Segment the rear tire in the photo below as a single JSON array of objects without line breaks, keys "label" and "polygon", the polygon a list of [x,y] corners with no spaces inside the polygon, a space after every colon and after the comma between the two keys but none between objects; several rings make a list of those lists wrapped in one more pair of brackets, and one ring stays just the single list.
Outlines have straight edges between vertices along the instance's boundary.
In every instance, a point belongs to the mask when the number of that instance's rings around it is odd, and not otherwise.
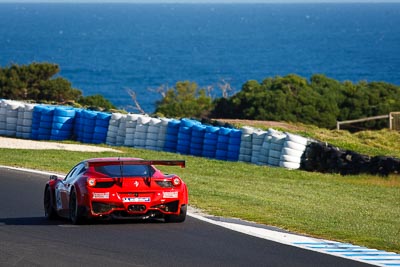
[{"label": "rear tire", "polygon": [[170,223],[180,223],[185,221],[187,212],[187,205],[182,205],[180,209],[180,214],[178,215],[166,215],[165,218],[165,222]]},{"label": "rear tire", "polygon": [[44,207],[45,217],[50,220],[58,218],[56,210],[54,208],[51,193],[49,186],[46,186],[46,188],[44,194]]},{"label": "rear tire", "polygon": [[72,223],[73,224],[78,225],[83,223],[84,221],[84,219],[78,205],[77,196],[75,189],[74,188],[70,195],[69,208],[70,219]]}]

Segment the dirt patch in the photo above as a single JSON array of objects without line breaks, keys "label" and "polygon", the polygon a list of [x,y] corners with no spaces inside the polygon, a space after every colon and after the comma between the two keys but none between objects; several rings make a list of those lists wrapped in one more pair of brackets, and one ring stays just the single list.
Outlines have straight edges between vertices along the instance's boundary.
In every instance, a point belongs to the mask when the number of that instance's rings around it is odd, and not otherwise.
[{"label": "dirt patch", "polygon": [[75,151],[94,152],[106,152],[104,151],[113,152],[122,152],[114,149],[88,145],[72,144],[67,144],[55,142],[41,141],[37,141],[21,139],[4,137],[0,137],[0,148],[21,149],[31,149],[44,150],[48,149],[61,150]]},{"label": "dirt patch", "polygon": [[291,124],[283,122],[269,121],[248,120],[232,119],[215,119],[218,121],[231,124],[237,126],[251,126],[257,128],[272,128],[285,130],[292,131],[302,131],[308,129],[304,126]]}]

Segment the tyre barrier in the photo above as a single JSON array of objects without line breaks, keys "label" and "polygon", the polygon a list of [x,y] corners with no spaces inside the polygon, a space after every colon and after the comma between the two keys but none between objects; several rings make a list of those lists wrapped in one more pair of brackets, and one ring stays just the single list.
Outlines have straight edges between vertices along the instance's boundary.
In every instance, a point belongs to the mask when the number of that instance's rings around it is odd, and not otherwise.
[{"label": "tyre barrier", "polygon": [[229,134],[228,148],[227,153],[227,160],[230,161],[238,161],[239,159],[239,155],[241,143],[241,137],[242,133],[240,130],[236,129],[231,129],[230,133]]},{"label": "tyre barrier", "polygon": [[221,160],[227,160],[228,158],[228,154],[230,135],[232,129],[223,127],[221,127],[218,132],[217,144],[216,149],[215,158]]},{"label": "tyre barrier", "polygon": [[400,173],[400,159],[381,156],[371,157],[348,150],[343,150],[326,143],[309,139],[295,134],[285,133],[271,129],[263,131],[247,126],[237,129],[221,126],[204,125],[197,121],[189,119],[165,119],[152,118],[146,115],[97,112],[93,111],[62,106],[54,106],[34,104],[26,104],[22,102],[0,99],[0,135],[37,140],[76,140],[85,143],[106,143],[110,145],[120,145],[200,156],[222,160],[250,162],[261,165],[279,166],[290,169],[299,169],[327,173],[338,173],[342,175],[359,174],[368,174],[385,176]]},{"label": "tyre barrier", "polygon": [[348,175],[369,174],[374,175],[387,176],[390,174],[400,174],[400,159],[392,157],[378,156],[371,157],[349,150],[344,150],[326,143],[318,141],[312,141],[307,147],[302,157],[300,169],[307,171],[311,171],[325,173],[337,173],[343,175]]},{"label": "tyre barrier", "polygon": [[123,122],[121,126],[119,134],[122,143],[123,140],[123,145],[126,146],[130,147],[134,147],[135,134],[137,125],[137,122],[140,116],[141,115],[135,114],[128,114],[124,116]]},{"label": "tyre barrier", "polygon": [[269,131],[267,131],[267,133],[264,139],[264,141],[261,147],[261,148],[258,159],[258,165],[268,165],[269,153],[270,148],[271,146],[271,142],[272,136],[271,136]]},{"label": "tyre barrier", "polygon": [[84,143],[91,143],[93,142],[93,138],[94,130],[96,122],[97,114],[95,111],[85,110],[81,111],[82,117],[81,123],[82,123],[81,127],[81,131],[78,132],[78,136],[77,137],[78,141],[80,141]]},{"label": "tyre barrier", "polygon": [[251,162],[252,152],[252,134],[257,130],[252,127],[245,126],[241,128],[242,132],[241,139],[241,144],[239,152],[239,159],[237,160],[244,162]]},{"label": "tyre barrier", "polygon": [[161,123],[160,123],[158,136],[157,143],[157,150],[158,150],[162,151],[165,145],[166,140],[167,128],[170,120],[172,119],[165,118],[161,118]]},{"label": "tyre barrier", "polygon": [[259,164],[261,155],[261,151],[263,146],[264,141],[267,135],[267,133],[266,131],[256,130],[252,135],[252,146],[251,163],[255,164]]},{"label": "tyre barrier", "polygon": [[26,139],[30,138],[31,127],[32,123],[32,112],[34,105],[30,104],[25,104],[17,101],[7,100],[0,100],[0,135],[12,137],[26,138]]},{"label": "tyre barrier", "polygon": [[175,153],[176,152],[177,142],[178,135],[181,122],[180,120],[173,119],[168,122],[165,140],[164,147],[164,151]]},{"label": "tyre barrier", "polygon": [[54,106],[36,105],[33,110],[32,119],[31,131],[31,135],[30,138],[34,140],[50,140],[53,120],[53,116],[55,107]]},{"label": "tyre barrier", "polygon": [[208,158],[215,158],[216,154],[216,150],[218,138],[218,133],[220,129],[219,127],[210,126],[206,126],[204,138],[202,156]]},{"label": "tyre barrier", "polygon": [[206,126],[202,124],[195,124],[192,129],[192,133],[190,143],[190,154],[196,156],[202,156],[203,152],[203,147],[206,130]]},{"label": "tyre barrier", "polygon": [[7,111],[7,107],[6,109],[7,101],[5,100],[0,100],[0,135],[5,136],[6,134],[6,129],[7,125],[6,121],[7,115],[6,117]]},{"label": "tyre barrier", "polygon": [[[123,146],[125,142],[126,133],[126,129],[127,115],[125,114],[121,116],[119,123],[119,125],[117,133],[116,142],[116,146]],[[136,129],[136,123],[135,125],[135,129],[134,132]]]},{"label": "tyre barrier", "polygon": [[112,113],[111,116],[107,133],[106,144],[113,146],[115,146],[117,141],[118,130],[120,122],[120,120],[123,115],[124,114],[118,113]]},{"label": "tyre barrier", "polygon": [[56,107],[54,110],[52,126],[50,139],[53,140],[65,140],[72,139],[76,110],[70,107]]},{"label": "tyre barrier", "polygon": [[199,125],[200,123],[199,121],[183,118],[181,121],[178,133],[178,137],[177,141],[176,152],[183,154],[190,155],[191,143],[192,129],[194,125]]},{"label": "tyre barrier", "polygon": [[16,137],[25,139],[29,139],[30,137],[32,125],[33,110],[35,105],[33,104],[23,104],[18,110],[18,117],[17,124]]},{"label": "tyre barrier", "polygon": [[150,122],[149,123],[148,130],[145,143],[146,144],[145,147],[146,149],[159,151],[162,149],[158,147],[158,139],[162,121],[160,120],[162,119],[155,118],[151,118]]},{"label": "tyre barrier", "polygon": [[137,120],[137,124],[135,130],[134,143],[134,147],[137,148],[145,149],[146,145],[146,141],[149,125],[151,119],[152,118],[146,115],[139,115],[138,119]]},{"label": "tyre barrier", "polygon": [[273,166],[279,166],[280,164],[281,159],[282,151],[286,137],[286,134],[272,129],[269,129],[270,141],[268,156],[268,165]]},{"label": "tyre barrier", "polygon": [[10,102],[7,106],[6,125],[7,123],[6,130],[6,136],[8,136],[12,137],[16,135],[17,127],[18,115],[18,111],[20,107],[20,103],[16,102]]},{"label": "tyre barrier", "polygon": [[109,113],[101,112],[97,112],[95,123],[93,136],[92,143],[97,144],[101,144],[106,142],[107,134],[108,132],[109,122],[111,118],[111,114]]},{"label": "tyre barrier", "polygon": [[289,133],[285,133],[286,137],[285,141],[284,142],[282,151],[279,164],[280,167],[284,167],[290,169],[299,169],[300,167],[301,159],[303,155],[307,145],[310,142],[307,138],[297,135]]}]

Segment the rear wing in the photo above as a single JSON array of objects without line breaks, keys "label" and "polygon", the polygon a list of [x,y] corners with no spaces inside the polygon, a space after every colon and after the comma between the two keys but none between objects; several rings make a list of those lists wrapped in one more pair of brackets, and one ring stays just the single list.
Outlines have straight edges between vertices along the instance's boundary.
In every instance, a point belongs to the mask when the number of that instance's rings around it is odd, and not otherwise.
[{"label": "rear wing", "polygon": [[186,167],[185,160],[125,160],[113,159],[115,160],[99,161],[90,161],[86,162],[87,166],[94,166],[115,165],[154,165],[173,166],[181,166],[179,167],[184,168]]},{"label": "rear wing", "polygon": [[172,166],[181,166],[179,167],[184,168],[186,167],[185,162],[184,160],[139,160],[135,161],[122,161],[123,164],[130,165],[153,165]]}]

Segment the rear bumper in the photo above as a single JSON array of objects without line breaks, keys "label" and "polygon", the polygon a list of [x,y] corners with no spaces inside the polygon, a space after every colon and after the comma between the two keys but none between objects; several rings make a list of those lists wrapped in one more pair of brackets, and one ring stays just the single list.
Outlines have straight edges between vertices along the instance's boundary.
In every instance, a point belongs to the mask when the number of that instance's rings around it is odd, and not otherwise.
[{"label": "rear bumper", "polygon": [[162,217],[165,215],[180,215],[180,210],[182,205],[187,205],[187,191],[186,186],[182,186],[178,189],[174,188],[167,190],[136,190],[128,189],[127,191],[117,190],[110,190],[113,188],[87,188],[84,202],[87,209],[87,217],[92,218],[110,216],[116,218],[155,217]]},{"label": "rear bumper", "polygon": [[88,206],[88,211],[87,213],[89,218],[104,217],[109,217],[117,219],[125,219],[139,218],[145,219],[153,217],[164,217],[164,215],[179,215],[181,206],[186,204],[179,200],[174,200],[166,202],[160,203],[120,203],[101,201],[95,200],[91,200]]}]

